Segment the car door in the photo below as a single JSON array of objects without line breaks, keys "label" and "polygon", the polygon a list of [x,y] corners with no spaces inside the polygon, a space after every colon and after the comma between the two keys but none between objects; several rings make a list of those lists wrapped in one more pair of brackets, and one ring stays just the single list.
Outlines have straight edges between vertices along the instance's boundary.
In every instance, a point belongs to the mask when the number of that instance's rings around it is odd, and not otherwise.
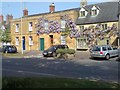
[{"label": "car door", "polygon": [[118,54],[118,49],[117,48],[113,48],[114,56],[117,56]]},{"label": "car door", "polygon": [[108,46],[108,51],[110,55],[110,57],[114,56],[114,53],[112,47]]}]

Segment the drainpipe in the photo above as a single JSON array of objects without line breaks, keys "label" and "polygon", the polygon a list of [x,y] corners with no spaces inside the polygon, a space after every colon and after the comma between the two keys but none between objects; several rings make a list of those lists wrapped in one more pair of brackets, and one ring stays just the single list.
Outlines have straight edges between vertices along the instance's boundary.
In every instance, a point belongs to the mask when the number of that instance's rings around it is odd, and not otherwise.
[{"label": "drainpipe", "polygon": [[119,11],[120,7],[120,0],[118,2],[118,48],[119,48],[118,52],[119,56],[118,54],[118,60],[120,60],[120,9]]}]

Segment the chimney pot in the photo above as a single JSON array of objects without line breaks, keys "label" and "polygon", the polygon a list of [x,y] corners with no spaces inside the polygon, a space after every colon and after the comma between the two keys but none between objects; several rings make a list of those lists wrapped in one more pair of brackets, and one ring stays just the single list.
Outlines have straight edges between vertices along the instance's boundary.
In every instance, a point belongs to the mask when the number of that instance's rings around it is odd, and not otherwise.
[{"label": "chimney pot", "polygon": [[28,9],[26,7],[23,11],[23,16],[28,16]]},{"label": "chimney pot", "polygon": [[4,21],[4,17],[1,13],[0,18],[0,23]]},{"label": "chimney pot", "polygon": [[53,2],[52,5],[51,3],[49,7],[50,13],[53,13],[55,10],[55,6]]}]

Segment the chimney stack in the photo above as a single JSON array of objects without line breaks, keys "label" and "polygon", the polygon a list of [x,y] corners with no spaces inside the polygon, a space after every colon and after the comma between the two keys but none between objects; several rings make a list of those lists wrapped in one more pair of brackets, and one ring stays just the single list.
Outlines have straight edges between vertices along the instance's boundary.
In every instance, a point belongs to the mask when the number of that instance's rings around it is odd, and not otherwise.
[{"label": "chimney stack", "polygon": [[1,13],[0,18],[0,23],[2,23],[4,21],[4,17]]},{"label": "chimney stack", "polygon": [[10,16],[9,13],[6,17],[6,24],[9,24],[10,22],[13,18],[12,13]]},{"label": "chimney stack", "polygon": [[85,7],[87,4],[87,0],[81,0],[80,5],[80,7]]},{"label": "chimney stack", "polygon": [[49,7],[50,14],[51,12],[52,14],[55,10],[55,6],[53,2]]},{"label": "chimney stack", "polygon": [[28,9],[26,7],[23,11],[23,16],[28,16]]}]

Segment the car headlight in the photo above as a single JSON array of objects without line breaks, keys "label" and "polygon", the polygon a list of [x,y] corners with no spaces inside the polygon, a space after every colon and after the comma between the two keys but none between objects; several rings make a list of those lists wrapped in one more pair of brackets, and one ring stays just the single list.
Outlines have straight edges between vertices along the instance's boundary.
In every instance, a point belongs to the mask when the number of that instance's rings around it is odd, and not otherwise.
[{"label": "car headlight", "polygon": [[52,53],[50,50],[48,53]]}]

